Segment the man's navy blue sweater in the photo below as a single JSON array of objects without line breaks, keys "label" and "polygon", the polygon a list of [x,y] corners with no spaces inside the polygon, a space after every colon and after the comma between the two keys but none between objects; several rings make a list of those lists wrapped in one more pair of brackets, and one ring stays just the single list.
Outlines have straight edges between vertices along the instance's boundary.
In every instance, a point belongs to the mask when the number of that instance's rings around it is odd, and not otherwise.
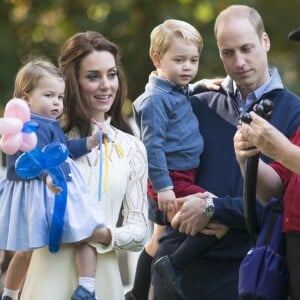
[{"label": "man's navy blue sweater", "polygon": [[[191,299],[200,299],[200,287],[208,277],[215,278],[219,275],[219,281],[226,279],[226,272],[232,272],[239,273],[236,269],[244,256],[252,245],[246,227],[243,212],[243,179],[235,155],[233,144],[233,138],[239,121],[240,111],[233,92],[232,82],[230,79],[219,92],[205,92],[191,98],[192,107],[199,122],[199,128],[204,140],[204,151],[201,156],[201,163],[196,183],[219,197],[214,199],[215,209],[214,219],[230,227],[229,232],[199,260],[186,268],[184,275],[184,290]],[[288,137],[292,135],[300,125],[300,98],[285,88],[281,89],[274,89],[263,95],[260,99],[269,99],[275,104],[270,122]],[[165,235],[161,238],[158,256],[170,253],[175,250],[180,242],[180,233],[169,227]],[[209,275],[203,271],[211,269],[207,267],[210,263],[216,263],[220,261],[228,263],[228,269],[220,270],[218,275]],[[234,267],[234,271],[230,270],[231,263]],[[262,157],[265,161],[269,161],[267,157]],[[262,206],[256,204],[260,211]],[[236,279],[239,274],[235,274]]]}]

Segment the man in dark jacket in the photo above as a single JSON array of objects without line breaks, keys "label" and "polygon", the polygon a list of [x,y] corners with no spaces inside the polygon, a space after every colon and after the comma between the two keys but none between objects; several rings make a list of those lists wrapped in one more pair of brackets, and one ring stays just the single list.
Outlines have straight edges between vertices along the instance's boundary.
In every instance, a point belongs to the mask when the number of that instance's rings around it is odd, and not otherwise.
[{"label": "man in dark jacket", "polygon": [[[204,151],[201,157],[201,163],[196,183],[217,196],[213,200],[213,215],[207,213],[207,199],[193,196],[186,197],[181,210],[177,214],[161,239],[157,258],[167,254],[171,254],[180,244],[186,234],[194,234],[198,232],[209,234],[214,234],[219,222],[231,228],[227,234],[203,256],[188,266],[185,270],[183,278],[183,286],[184,292],[189,300],[238,300],[238,274],[240,262],[252,245],[245,223],[243,211],[243,180],[235,156],[233,144],[233,137],[240,120],[240,113],[257,103],[262,99],[269,99],[275,104],[270,122],[288,137],[292,135],[300,124],[300,98],[285,88],[276,68],[269,66],[268,61],[268,52],[270,48],[270,39],[265,31],[261,17],[255,9],[242,5],[233,5],[221,12],[215,21],[215,34],[219,51],[225,70],[228,75],[218,92],[213,91],[200,94],[190,99],[199,123],[199,127],[204,139]],[[153,276],[154,300],[175,299],[165,287],[158,274],[154,271]],[[266,161],[270,160],[266,157],[262,157]]]}]

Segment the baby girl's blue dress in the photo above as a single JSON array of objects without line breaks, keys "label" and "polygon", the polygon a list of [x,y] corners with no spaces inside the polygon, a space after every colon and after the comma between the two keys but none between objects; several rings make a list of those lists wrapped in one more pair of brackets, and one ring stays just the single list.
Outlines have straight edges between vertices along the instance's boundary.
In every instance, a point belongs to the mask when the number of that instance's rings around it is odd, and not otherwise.
[{"label": "baby girl's blue dress", "polygon": [[[0,180],[0,249],[19,251],[26,251],[46,246],[49,242],[49,230],[53,213],[55,196],[49,189],[45,183],[45,173],[34,179],[26,180],[21,178],[16,174],[14,164],[18,156],[23,153],[20,152],[12,156],[7,155],[7,172],[6,177]],[[66,161],[60,166],[63,171],[67,181],[67,202],[64,220],[62,243],[73,243],[89,237],[96,228],[105,226],[105,218],[100,208],[100,202],[96,199],[92,198],[85,184],[82,176],[72,159],[69,156]],[[38,141],[37,147],[41,149],[46,145],[53,142],[58,142],[66,144],[72,157],[75,158],[87,153],[86,144],[86,138],[81,139],[74,141],[67,141],[58,121],[34,115],[32,115],[32,120],[37,122],[39,126],[37,131]]]}]

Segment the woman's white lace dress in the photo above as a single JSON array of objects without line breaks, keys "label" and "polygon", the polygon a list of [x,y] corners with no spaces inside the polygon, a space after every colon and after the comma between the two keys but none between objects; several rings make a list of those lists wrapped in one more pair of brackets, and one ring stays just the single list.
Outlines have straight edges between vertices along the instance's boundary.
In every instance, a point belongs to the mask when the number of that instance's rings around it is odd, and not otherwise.
[{"label": "woman's white lace dress", "polygon": [[[102,144],[102,159],[100,160],[100,151],[96,149],[75,161],[85,180],[86,184],[94,195],[96,201],[100,201],[100,205],[106,217],[108,226],[112,234],[112,241],[110,245],[104,246],[100,244],[94,245],[99,253],[97,258],[96,295],[102,300],[118,300],[125,299],[115,250],[119,249],[131,251],[138,251],[142,249],[147,239],[148,229],[147,184],[148,168],[145,148],[141,141],[135,137],[116,129],[107,122],[103,126],[115,143],[108,142],[106,156],[104,152],[104,148]],[[77,278],[73,245],[63,245],[57,254],[50,253],[47,248],[35,250],[32,259],[23,290],[21,300],[68,300],[77,286]],[[98,199],[99,187],[100,161],[103,166],[102,170],[101,200]],[[116,226],[121,210],[123,221],[121,228]],[[78,134],[74,131],[69,134],[69,139],[78,138]]]}]

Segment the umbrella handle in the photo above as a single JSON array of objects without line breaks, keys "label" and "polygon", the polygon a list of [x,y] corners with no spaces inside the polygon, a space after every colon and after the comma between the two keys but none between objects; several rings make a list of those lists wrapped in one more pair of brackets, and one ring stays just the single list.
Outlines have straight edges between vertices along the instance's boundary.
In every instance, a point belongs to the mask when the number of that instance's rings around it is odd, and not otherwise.
[{"label": "umbrella handle", "polygon": [[256,242],[259,230],[257,218],[256,205],[256,192],[257,172],[259,157],[258,153],[257,155],[250,157],[246,159],[246,166],[244,182],[244,188],[243,192],[244,202],[244,216],[246,224],[247,229],[251,239],[254,243]]},{"label": "umbrella handle", "polygon": [[[244,183],[243,193],[244,205],[244,216],[247,229],[251,239],[255,245],[259,231],[259,227],[257,219],[256,202],[256,192],[257,174],[259,158],[259,153],[254,156],[250,157],[246,159],[246,165]],[[273,106],[273,102],[267,99],[263,99],[258,103],[255,104],[249,109],[252,110],[262,117],[266,119],[270,119],[272,112]],[[241,114],[241,121],[247,123],[251,123],[251,117],[248,111]]]}]

